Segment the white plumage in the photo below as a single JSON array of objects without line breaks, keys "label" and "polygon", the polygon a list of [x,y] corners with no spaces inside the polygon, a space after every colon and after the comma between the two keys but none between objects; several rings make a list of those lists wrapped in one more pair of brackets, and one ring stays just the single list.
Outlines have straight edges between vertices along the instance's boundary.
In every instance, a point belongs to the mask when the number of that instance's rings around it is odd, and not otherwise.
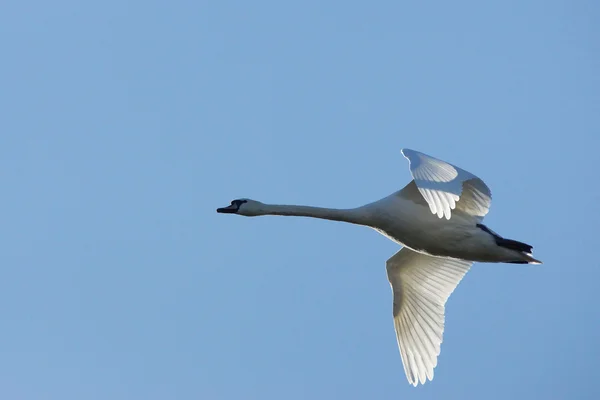
[{"label": "white plumage", "polygon": [[437,365],[437,361],[443,337],[445,302],[471,266],[471,261],[438,258],[418,253],[404,247],[386,262],[387,275],[393,291],[393,307],[394,325],[405,372],[409,382],[414,385],[433,379],[434,369]]},{"label": "white plumage", "polygon": [[403,148],[402,153],[409,160],[410,170],[418,189],[427,202],[432,213],[437,214],[440,219],[443,215],[448,221],[451,217],[451,210],[455,209],[457,202],[463,197],[467,196],[470,200],[461,202],[462,207],[466,213],[483,218],[488,213],[491,203],[491,192],[485,183],[474,175],[450,164],[419,152]]},{"label": "white plumage", "polygon": [[542,263],[532,257],[530,245],[502,237],[480,223],[491,206],[491,191],[480,178],[449,163],[410,149],[403,149],[402,153],[408,159],[413,180],[402,189],[378,201],[354,209],[339,209],[304,206],[266,204],[248,199],[233,200],[230,206],[217,209],[221,213],[229,213],[248,216],[274,215],[311,217],[346,222],[371,227],[404,247],[387,261],[386,267],[393,294],[393,315],[397,341],[408,381],[414,385],[433,379],[443,337],[446,301],[474,262]]}]

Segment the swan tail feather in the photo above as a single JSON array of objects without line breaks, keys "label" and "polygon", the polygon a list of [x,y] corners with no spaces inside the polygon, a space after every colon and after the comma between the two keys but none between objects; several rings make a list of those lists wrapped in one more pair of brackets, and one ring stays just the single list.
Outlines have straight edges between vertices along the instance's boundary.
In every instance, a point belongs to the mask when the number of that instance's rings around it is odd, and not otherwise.
[{"label": "swan tail feather", "polygon": [[525,243],[514,240],[502,238],[503,237],[495,237],[496,244],[501,247],[503,247],[520,252],[531,254],[532,250],[532,246]]},{"label": "swan tail feather", "polygon": [[477,224],[478,227],[493,236],[495,241],[498,246],[511,250],[515,251],[521,254],[522,259],[520,260],[507,261],[508,263],[521,264],[543,264],[540,260],[533,258],[532,253],[533,246],[519,241],[504,238],[499,235],[484,225],[482,224]]}]

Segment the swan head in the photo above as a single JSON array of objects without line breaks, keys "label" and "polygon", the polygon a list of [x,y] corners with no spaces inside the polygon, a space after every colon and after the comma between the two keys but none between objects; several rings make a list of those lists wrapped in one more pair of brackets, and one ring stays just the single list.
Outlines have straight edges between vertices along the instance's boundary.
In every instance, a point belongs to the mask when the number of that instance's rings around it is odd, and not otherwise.
[{"label": "swan head", "polygon": [[264,204],[260,202],[253,200],[244,198],[240,199],[233,200],[229,206],[217,209],[217,213],[225,213],[236,214],[246,216],[257,216],[265,214],[264,209]]}]

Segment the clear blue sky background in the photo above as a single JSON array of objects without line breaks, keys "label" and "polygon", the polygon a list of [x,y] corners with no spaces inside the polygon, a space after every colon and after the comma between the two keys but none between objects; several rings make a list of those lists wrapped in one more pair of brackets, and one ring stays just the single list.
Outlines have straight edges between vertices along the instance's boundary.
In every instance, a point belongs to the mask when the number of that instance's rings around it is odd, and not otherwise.
[{"label": "clear blue sky background", "polygon": [[[0,399],[368,399],[598,399],[600,315],[598,307],[600,196],[598,181],[600,106],[600,8],[595,1],[400,2],[246,1],[5,1],[0,7],[0,179],[2,184],[0,244]],[[383,264],[399,247],[370,229],[322,221],[274,217],[250,219],[214,213],[238,196],[271,202],[350,207],[378,199],[405,185],[411,179],[400,148],[414,148],[459,165],[485,179],[495,195],[486,223],[502,235],[533,244],[543,266],[476,264],[449,300],[445,338],[434,381],[415,389],[406,382],[393,330],[390,293]]]}]

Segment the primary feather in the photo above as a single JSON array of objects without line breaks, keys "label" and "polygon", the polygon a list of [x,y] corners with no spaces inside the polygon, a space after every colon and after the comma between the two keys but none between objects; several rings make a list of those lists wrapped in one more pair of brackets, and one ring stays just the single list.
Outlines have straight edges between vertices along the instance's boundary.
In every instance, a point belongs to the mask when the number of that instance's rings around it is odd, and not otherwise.
[{"label": "primary feather", "polygon": [[444,217],[449,220],[453,209],[458,205],[463,211],[476,217],[483,217],[488,213],[491,203],[491,191],[483,181],[474,175],[449,163],[410,149],[403,149],[402,153],[409,161],[410,170],[419,191],[427,202],[432,213],[440,218]]}]

